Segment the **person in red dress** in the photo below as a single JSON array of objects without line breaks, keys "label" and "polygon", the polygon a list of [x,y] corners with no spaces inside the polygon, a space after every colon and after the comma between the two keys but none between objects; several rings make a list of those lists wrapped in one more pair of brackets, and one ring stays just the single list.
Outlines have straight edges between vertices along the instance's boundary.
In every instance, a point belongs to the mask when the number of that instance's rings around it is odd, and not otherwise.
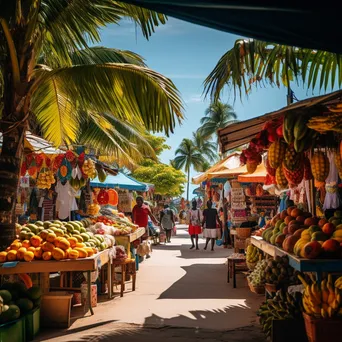
[{"label": "person in red dress", "polygon": [[190,235],[192,244],[193,245],[189,248],[194,250],[195,246],[195,241],[196,243],[196,250],[198,250],[199,249],[198,244],[198,235],[201,234],[202,230],[201,225],[201,218],[202,214],[200,209],[197,209],[197,201],[193,199],[192,204],[192,209],[188,211],[189,219],[189,227],[188,231]]}]

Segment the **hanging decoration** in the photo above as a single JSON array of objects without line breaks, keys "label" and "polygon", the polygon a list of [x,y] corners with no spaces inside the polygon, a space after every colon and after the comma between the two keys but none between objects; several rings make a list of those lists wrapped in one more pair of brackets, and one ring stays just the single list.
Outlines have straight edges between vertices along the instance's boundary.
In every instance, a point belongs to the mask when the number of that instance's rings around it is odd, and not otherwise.
[{"label": "hanging decoration", "polygon": [[119,197],[117,191],[113,189],[109,189],[107,192],[108,196],[109,196],[108,200],[108,204],[113,205],[111,206],[116,206],[118,205],[118,201]]},{"label": "hanging decoration", "polygon": [[70,163],[65,159],[64,158],[61,164],[61,165],[58,170],[58,178],[63,182],[70,180],[72,172],[72,168]]},{"label": "hanging decoration", "polygon": [[101,189],[98,194],[97,199],[98,204],[103,205],[107,205],[109,201],[109,196],[106,190],[105,189]]}]

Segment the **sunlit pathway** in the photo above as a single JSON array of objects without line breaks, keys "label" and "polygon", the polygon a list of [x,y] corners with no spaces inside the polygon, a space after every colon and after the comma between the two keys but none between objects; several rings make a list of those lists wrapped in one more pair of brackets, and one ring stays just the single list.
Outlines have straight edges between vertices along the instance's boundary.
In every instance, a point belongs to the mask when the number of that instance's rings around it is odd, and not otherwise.
[{"label": "sunlit pathway", "polygon": [[170,338],[174,341],[190,341],[200,339],[206,341],[262,341],[256,322],[256,311],[263,298],[250,292],[242,276],[238,277],[237,288],[233,289],[231,284],[226,284],[227,268],[225,264],[226,257],[231,251],[217,246],[214,252],[203,250],[203,239],[199,251],[189,249],[190,243],[185,226],[178,226],[177,236],[173,238],[171,244],[154,247],[152,257],[142,263],[138,275],[136,292],[129,292],[130,284],[123,298],[119,298],[99,304],[95,309],[95,315],[90,317],[88,313],[85,317],[76,320],[67,332],[55,332],[51,335],[42,335],[40,340],[59,341],[75,341],[79,340],[98,341],[111,341],[116,336],[122,341],[144,341],[144,335],[147,341],[151,341]]}]

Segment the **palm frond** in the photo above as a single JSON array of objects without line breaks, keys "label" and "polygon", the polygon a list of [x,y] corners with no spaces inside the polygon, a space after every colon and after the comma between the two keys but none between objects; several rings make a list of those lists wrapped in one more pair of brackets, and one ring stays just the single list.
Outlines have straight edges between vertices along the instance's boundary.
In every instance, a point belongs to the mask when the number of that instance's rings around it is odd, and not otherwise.
[{"label": "palm frond", "polygon": [[40,69],[36,72],[37,82],[34,89],[38,88],[46,82],[50,83],[52,79],[58,83],[63,83],[63,91],[74,104],[92,111],[113,113],[119,119],[142,124],[150,131],[164,131],[167,135],[174,130],[176,120],[182,119],[182,104],[177,90],[172,81],[158,73],[147,68],[128,64],[121,64],[109,63],[100,65],[88,65],[76,66],[49,71]]},{"label": "palm frond", "polygon": [[39,125],[45,138],[56,146],[59,146],[63,144],[68,144],[75,142],[79,123],[79,119],[76,114],[74,104],[70,99],[66,91],[64,82],[57,78],[47,78],[37,89],[31,101],[31,111],[39,123]]},{"label": "palm frond", "polygon": [[268,83],[280,87],[282,84],[287,86],[293,81],[301,81],[307,84],[307,89],[313,89],[317,86],[325,91],[330,87],[334,88],[337,77],[339,88],[342,83],[342,71],[341,67],[342,55],[335,54],[329,52],[306,49],[249,39],[249,40],[238,39],[235,43],[233,48],[224,54],[204,82],[204,90],[205,96],[211,96],[213,100],[217,100],[225,87],[228,86],[234,93],[234,97],[238,92],[242,97],[242,92],[248,95],[250,93],[253,83],[256,87],[260,84]]}]

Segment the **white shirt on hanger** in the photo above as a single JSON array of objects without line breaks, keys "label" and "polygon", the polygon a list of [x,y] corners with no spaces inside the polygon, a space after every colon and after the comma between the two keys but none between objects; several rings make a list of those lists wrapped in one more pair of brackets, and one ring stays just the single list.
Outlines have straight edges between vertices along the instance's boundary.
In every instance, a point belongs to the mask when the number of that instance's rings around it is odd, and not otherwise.
[{"label": "white shirt on hanger", "polygon": [[75,190],[71,187],[69,182],[67,181],[65,185],[63,185],[59,180],[56,187],[57,197],[56,204],[56,208],[58,212],[58,218],[62,220],[64,220],[68,218],[70,218],[70,211],[74,211],[79,209],[78,208],[75,198]]}]

